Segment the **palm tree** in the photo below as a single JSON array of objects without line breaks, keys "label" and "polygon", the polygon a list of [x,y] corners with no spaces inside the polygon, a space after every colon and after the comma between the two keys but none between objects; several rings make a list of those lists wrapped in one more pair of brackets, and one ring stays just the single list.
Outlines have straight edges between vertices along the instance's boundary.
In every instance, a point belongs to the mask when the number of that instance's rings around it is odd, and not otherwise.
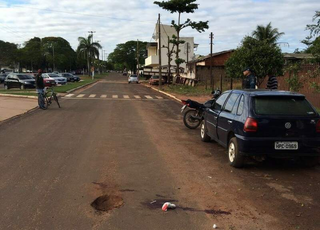
[{"label": "palm tree", "polygon": [[254,30],[252,34],[253,38],[254,38],[260,41],[265,41],[271,45],[275,45],[276,44],[278,39],[284,34],[283,32],[279,33],[277,28],[272,28],[271,23],[271,22],[265,27],[262,25],[258,25],[256,29],[257,30]]},{"label": "palm tree", "polygon": [[96,57],[98,58],[99,56],[99,49],[103,48],[102,47],[98,42],[93,42],[92,39],[93,35],[91,34],[90,34],[87,39],[83,37],[79,37],[78,39],[79,43],[77,50],[78,55],[82,55],[87,59],[88,75],[90,75],[90,71],[89,73],[91,61]]}]

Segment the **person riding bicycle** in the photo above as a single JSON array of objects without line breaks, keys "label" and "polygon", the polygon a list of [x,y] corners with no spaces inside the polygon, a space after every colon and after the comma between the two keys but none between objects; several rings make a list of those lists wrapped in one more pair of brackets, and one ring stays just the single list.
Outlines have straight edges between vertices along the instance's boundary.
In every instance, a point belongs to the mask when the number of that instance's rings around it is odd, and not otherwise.
[{"label": "person riding bicycle", "polygon": [[35,78],[36,88],[38,95],[38,102],[39,108],[44,109],[45,109],[44,94],[44,87],[45,87],[42,75],[42,71],[43,70],[39,69],[37,74]]}]

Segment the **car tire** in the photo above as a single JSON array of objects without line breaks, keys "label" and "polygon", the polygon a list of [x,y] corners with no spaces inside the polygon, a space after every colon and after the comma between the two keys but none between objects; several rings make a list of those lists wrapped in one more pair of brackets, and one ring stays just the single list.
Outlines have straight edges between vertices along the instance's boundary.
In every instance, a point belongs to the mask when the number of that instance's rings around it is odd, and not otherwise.
[{"label": "car tire", "polygon": [[320,158],[317,156],[311,156],[307,157],[303,157],[301,158],[301,162],[302,162],[304,166],[309,167],[313,167],[317,166],[320,162]]},{"label": "car tire", "polygon": [[25,87],[22,83],[20,86],[21,91],[22,90],[26,89],[25,88]]},{"label": "car tire", "polygon": [[132,82],[129,81],[128,83],[130,84]]},{"label": "car tire", "polygon": [[209,135],[208,137],[206,124],[205,120],[203,120],[200,127],[200,136],[202,141],[205,142],[209,142],[211,139]]},{"label": "car tire", "polygon": [[236,137],[232,137],[229,142],[227,151],[228,155],[229,163],[232,167],[239,168],[243,167],[244,163],[244,156],[242,156],[239,152],[238,146],[238,142]]},{"label": "car tire", "polygon": [[4,89],[7,90],[9,89],[8,85],[4,85]]}]

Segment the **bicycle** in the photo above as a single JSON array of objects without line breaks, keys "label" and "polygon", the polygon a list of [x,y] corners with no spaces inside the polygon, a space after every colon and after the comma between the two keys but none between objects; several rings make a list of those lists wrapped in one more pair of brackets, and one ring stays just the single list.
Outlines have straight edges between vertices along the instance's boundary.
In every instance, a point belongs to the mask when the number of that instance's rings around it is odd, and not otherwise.
[{"label": "bicycle", "polygon": [[57,94],[54,91],[53,87],[49,88],[46,88],[46,89],[43,96],[44,96],[44,109],[47,109],[48,107],[52,102],[52,100],[56,101],[57,104],[59,108],[61,108],[60,104],[58,100]]}]

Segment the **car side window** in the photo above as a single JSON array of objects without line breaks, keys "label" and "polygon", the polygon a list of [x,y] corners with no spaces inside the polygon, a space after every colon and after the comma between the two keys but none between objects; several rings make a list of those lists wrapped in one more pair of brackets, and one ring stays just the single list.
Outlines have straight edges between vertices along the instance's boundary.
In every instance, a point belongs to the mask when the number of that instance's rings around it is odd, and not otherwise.
[{"label": "car side window", "polygon": [[237,113],[238,105],[239,107],[239,102],[241,98],[241,96],[239,95],[234,105],[231,113],[235,115]]},{"label": "car side window", "polygon": [[214,104],[213,109],[216,110],[221,110],[223,105],[224,105],[224,104],[230,93],[231,92],[227,92],[227,93],[222,94],[217,100]]},{"label": "car side window", "polygon": [[240,115],[238,116],[242,115],[244,106],[244,96],[242,95],[240,99],[240,101],[237,112],[237,115]]},{"label": "car side window", "polygon": [[224,110],[224,111],[229,112],[231,112],[239,96],[239,94],[233,93],[232,93],[230,97],[228,99],[225,105]]}]

